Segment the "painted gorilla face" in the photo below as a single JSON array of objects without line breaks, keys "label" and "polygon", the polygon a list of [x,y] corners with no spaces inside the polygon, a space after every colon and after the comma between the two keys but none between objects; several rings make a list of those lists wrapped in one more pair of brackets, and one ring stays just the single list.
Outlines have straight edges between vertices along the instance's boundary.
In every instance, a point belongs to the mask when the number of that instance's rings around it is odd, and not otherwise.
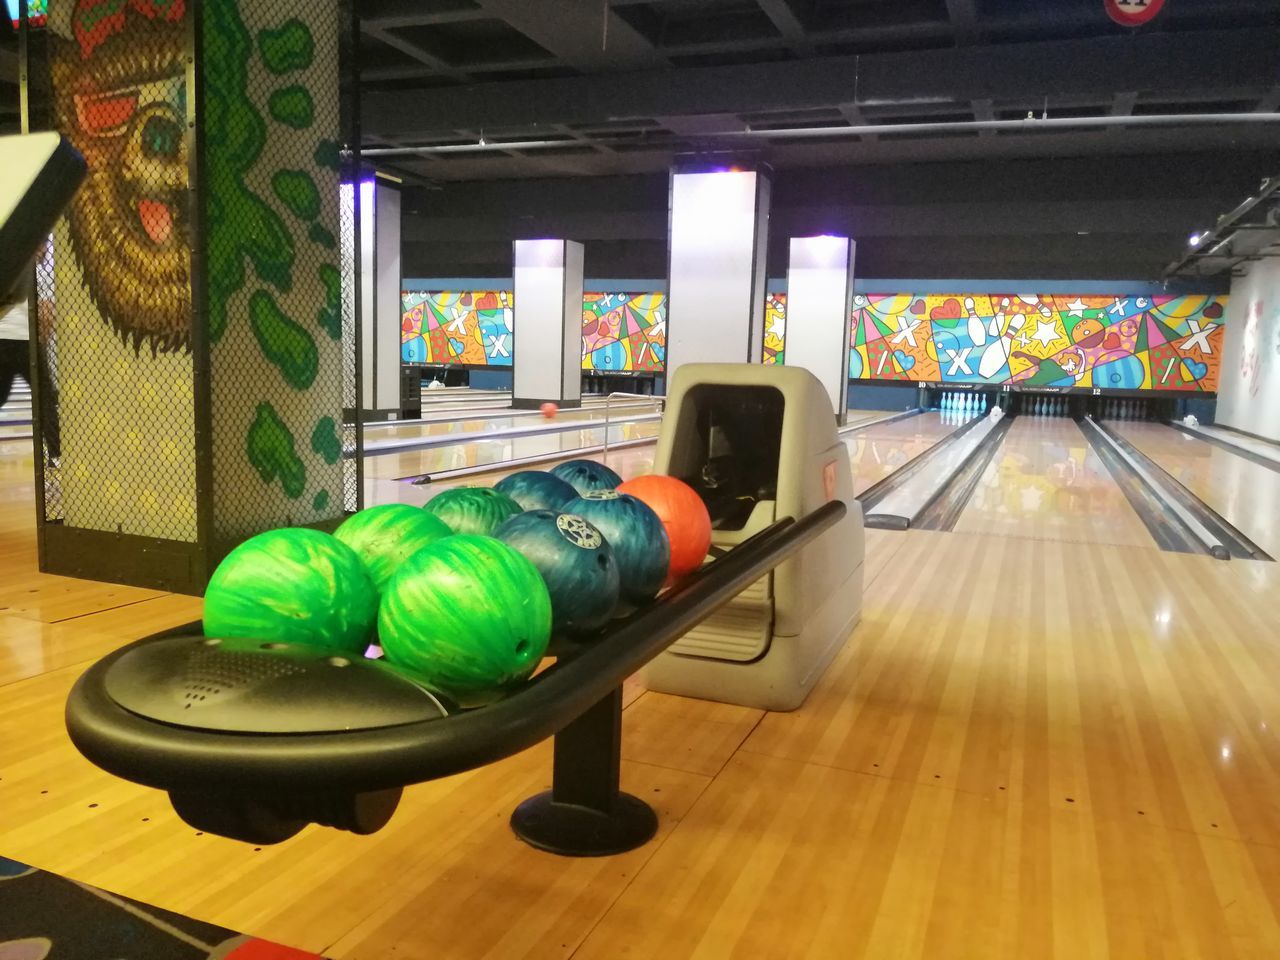
[{"label": "painted gorilla face", "polygon": [[68,210],[72,246],[94,304],[114,329],[137,350],[146,342],[154,353],[189,349],[191,340],[190,243],[187,204],[186,94],[183,26],[134,17],[128,29],[105,40],[85,59],[75,41],[52,39],[52,74],[58,127],[85,157],[88,165],[87,179]]}]

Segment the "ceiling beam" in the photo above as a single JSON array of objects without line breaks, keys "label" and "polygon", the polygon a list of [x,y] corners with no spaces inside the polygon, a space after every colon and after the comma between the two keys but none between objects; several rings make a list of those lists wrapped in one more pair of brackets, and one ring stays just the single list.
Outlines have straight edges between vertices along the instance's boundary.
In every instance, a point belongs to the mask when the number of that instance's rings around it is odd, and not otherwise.
[{"label": "ceiling beam", "polygon": [[[869,125],[870,121],[855,103],[842,103],[835,105],[842,116],[850,126],[856,127]],[[866,141],[875,141],[879,137],[874,134],[866,134],[859,138]]]},{"label": "ceiling beam", "polygon": [[411,57],[430,69],[430,72],[450,77],[457,80],[465,81],[469,79],[467,74],[414,44],[403,39],[386,29],[363,26],[361,32]]},{"label": "ceiling beam", "polygon": [[947,13],[955,34],[957,44],[964,46],[973,44],[981,39],[977,23],[978,18],[973,0],[946,0]]},{"label": "ceiling beam", "polygon": [[1139,94],[1135,91],[1124,91],[1115,93],[1109,111],[1109,115],[1114,116],[1131,116]]},{"label": "ceiling beam", "polygon": [[806,34],[805,28],[796,14],[789,0],[757,0],[758,5],[781,35],[790,49],[803,56],[811,56],[814,51],[813,44]]},{"label": "ceiling beam", "polygon": [[557,57],[560,61],[588,74],[619,69],[628,70],[666,66],[667,62],[646,38],[601,0],[560,0],[554,3],[530,3],[526,0],[478,0],[481,9],[490,16],[500,19]]},{"label": "ceiling beam", "polygon": [[1203,90],[1271,88],[1280,72],[1280,28],[1148,34],[1004,45],[996,51],[985,47],[922,50],[728,66],[645,71],[574,78],[475,84],[433,91],[430,97],[407,99],[401,91],[370,91],[363,99],[363,122],[370,131],[409,138],[444,129],[593,123],[602,121],[667,116],[816,109],[852,103],[861,108],[912,103],[1083,96],[1111,97],[1116,90],[1147,89],[1161,76],[1181,95]]},{"label": "ceiling beam", "polygon": [[[1171,163],[1180,154],[1204,155],[1205,150],[1235,155],[1241,151],[1268,151],[1267,157],[1274,156],[1275,130],[1258,127],[1206,127],[1196,130],[1194,138],[1179,128],[1132,129],[1119,138],[1104,130],[999,135],[990,139],[972,137],[899,139],[883,137],[872,143],[850,138],[787,144],[753,145],[755,153],[775,166],[792,171],[808,167],[845,166],[853,168],[866,164],[908,165],[920,162],[978,161],[986,165],[999,160],[1053,159],[1056,165],[1098,157],[1124,158],[1141,154],[1156,155]],[[422,173],[440,181],[468,181],[527,178],[537,173],[529,157],[513,158],[494,153],[450,155],[438,162],[416,157],[399,157],[396,161],[411,168],[422,162]],[[585,157],[582,172],[594,175],[660,173],[668,170],[675,154],[688,152],[689,147],[674,143],[668,148]],[[1270,169],[1271,159],[1261,166]]]},{"label": "ceiling beam", "polygon": [[1264,113],[1275,112],[1280,108],[1280,84],[1271,88],[1268,94],[1262,98],[1254,108],[1254,112]]}]

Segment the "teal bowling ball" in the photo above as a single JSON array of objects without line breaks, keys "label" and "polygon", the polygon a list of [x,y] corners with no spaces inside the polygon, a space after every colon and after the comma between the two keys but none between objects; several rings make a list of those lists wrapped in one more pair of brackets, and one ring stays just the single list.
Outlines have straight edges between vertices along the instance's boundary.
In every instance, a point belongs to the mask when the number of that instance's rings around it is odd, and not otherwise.
[{"label": "teal bowling ball", "polygon": [[204,633],[210,637],[255,639],[263,641],[307,644],[343,653],[362,654],[370,642],[378,608],[378,593],[358,554],[334,536],[312,529],[286,528],[261,533],[238,546],[219,564],[208,584],[204,605]]},{"label": "teal bowling ball", "polygon": [[580,516],[600,531],[611,546],[619,569],[621,598],[634,605],[642,604],[655,596],[667,577],[670,559],[670,544],[667,532],[660,518],[646,503],[631,495],[606,490],[589,492],[563,506],[563,512]]},{"label": "teal bowling ball", "polygon": [[491,537],[462,534],[439,540],[408,558],[384,590],[378,613],[378,632],[385,659],[416,674],[426,686],[447,695],[463,706],[475,706],[499,697],[506,688],[530,676],[545,652],[551,635],[552,609],[548,591],[536,567],[516,550]]},{"label": "teal bowling ball", "polygon": [[583,459],[578,459],[562,463],[553,468],[551,474],[571,485],[580,496],[592,491],[616,489],[622,482],[621,477],[608,467],[596,461]]},{"label": "teal bowling ball", "polygon": [[541,471],[519,471],[504,478],[494,485],[494,489],[512,498],[525,510],[549,510],[558,511],[561,505],[577,497],[579,493],[570,484],[549,472]]},{"label": "teal bowling ball", "polygon": [[351,515],[335,531],[334,536],[354,550],[364,563],[377,590],[381,591],[399,566],[414,553],[441,538],[452,534],[451,529],[439,517],[418,507],[405,504],[385,504],[367,508]]},{"label": "teal bowling ball", "polygon": [[504,521],[522,511],[519,503],[502,493],[488,487],[458,487],[441,492],[426,504],[425,509],[439,518],[456,534],[465,534],[490,536]]},{"label": "teal bowling ball", "polygon": [[497,530],[496,537],[515,549],[532,562],[541,575],[550,595],[554,633],[580,634],[595,630],[607,622],[618,601],[620,586],[618,567],[611,546],[600,531],[582,517],[550,510],[532,510],[512,517]]}]

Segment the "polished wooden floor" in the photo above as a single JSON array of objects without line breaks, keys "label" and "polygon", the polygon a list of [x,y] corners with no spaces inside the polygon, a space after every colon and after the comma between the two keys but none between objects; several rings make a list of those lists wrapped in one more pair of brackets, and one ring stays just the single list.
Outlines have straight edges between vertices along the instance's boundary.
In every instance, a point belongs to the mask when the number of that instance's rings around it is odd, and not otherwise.
[{"label": "polished wooden floor", "polygon": [[[1130,530],[1123,497],[1051,497],[1058,510],[1080,512],[1081,538],[1054,536],[1054,523],[959,533],[869,531],[864,619],[805,707],[780,715],[628,689],[623,785],[658,808],[662,828],[654,843],[623,857],[572,861],[539,853],[512,839],[506,822],[515,803],[549,783],[548,744],[478,771],[410,789],[390,828],[368,839],[314,829],[281,846],[257,849],[197,833],[176,820],[162,795],[107,777],[78,756],[61,726],[65,693],[88,662],[128,639],[199,615],[195,600],[35,573],[30,457],[0,449],[0,853],[208,921],[344,958],[880,958],[1276,958],[1280,945],[1280,567],[1162,553],[1151,544],[1083,543],[1091,529]],[[1044,474],[992,467],[1010,485]]]}]

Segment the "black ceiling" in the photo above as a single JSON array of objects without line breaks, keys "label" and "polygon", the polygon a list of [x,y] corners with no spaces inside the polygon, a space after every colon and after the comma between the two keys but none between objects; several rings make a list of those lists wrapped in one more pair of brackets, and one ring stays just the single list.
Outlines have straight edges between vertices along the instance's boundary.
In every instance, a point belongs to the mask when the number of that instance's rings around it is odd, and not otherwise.
[{"label": "black ceiling", "polygon": [[[1100,0],[354,0],[362,23],[363,142],[365,147],[423,152],[375,157],[378,168],[402,175],[408,185],[405,274],[482,275],[507,269],[512,237],[560,234],[586,241],[589,271],[598,276],[660,274],[665,268],[665,173],[676,155],[715,154],[768,161],[776,170],[773,228],[777,259],[790,232],[844,229],[859,237],[859,264],[872,276],[1155,277],[1185,249],[1188,232],[1204,230],[1280,168],[1280,123],[1200,123],[1203,114],[1280,118],[1280,0],[1167,0],[1155,22],[1134,31],[1111,23]],[[16,41],[8,27],[0,28],[0,131],[16,126]],[[1052,120],[1101,117],[1132,121],[1103,129],[1025,123],[1027,116]],[[994,120],[1025,122],[999,131],[937,126]]]},{"label": "black ceiling", "polygon": [[1169,0],[1154,23],[1134,31],[1112,23],[1097,0],[437,0],[357,0],[363,24],[364,143],[367,147],[426,148],[420,155],[377,157],[377,164],[429,181],[641,173],[664,171],[675,154],[721,151],[759,156],[777,167],[932,160],[1171,153],[1218,148],[1268,149],[1280,144],[1280,124],[1136,127],[1106,129],[906,130],[848,135],[849,127],[1028,118],[1273,113],[1280,107],[1280,4],[1275,0]]}]

